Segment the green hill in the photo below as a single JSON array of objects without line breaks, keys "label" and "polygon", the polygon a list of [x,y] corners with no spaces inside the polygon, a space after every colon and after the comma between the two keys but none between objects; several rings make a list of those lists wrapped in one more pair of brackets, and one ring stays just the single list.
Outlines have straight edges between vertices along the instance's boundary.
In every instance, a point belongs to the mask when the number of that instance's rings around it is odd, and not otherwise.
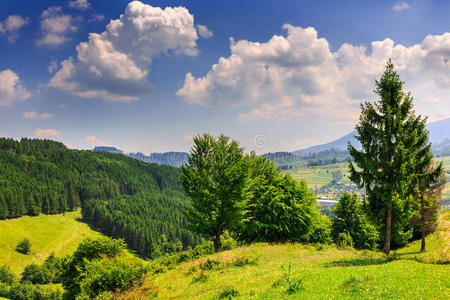
[{"label": "green hill", "polygon": [[434,233],[427,238],[429,252],[419,253],[420,243],[415,242],[398,251],[388,259],[381,252],[367,251],[358,251],[351,249],[340,249],[319,245],[283,244],[279,245],[255,244],[203,257],[197,260],[180,264],[168,269],[156,268],[147,278],[142,287],[130,291],[122,295],[120,299],[143,299],[147,298],[170,299],[227,299],[235,297],[239,299],[424,299],[448,299],[450,295],[450,266],[450,211],[446,211],[441,214],[441,228],[439,240]]},{"label": "green hill", "polygon": [[177,251],[200,244],[203,238],[187,230],[186,223],[182,210],[189,202],[183,191],[179,178],[180,170],[173,167],[146,163],[123,155],[104,152],[84,151],[67,149],[63,144],[49,140],[24,139],[17,141],[10,139],[0,138],[0,219],[5,219],[19,217],[24,215],[55,214],[73,210],[81,206],[83,219],[108,236],[124,238],[129,247],[144,257],[155,257],[167,252]]},{"label": "green hill", "polygon": [[[41,215],[32,217],[28,216],[7,220],[0,220],[0,265],[8,264],[15,273],[20,273],[26,265],[33,263],[41,264],[53,251],[55,256],[62,257],[73,252],[82,240],[89,237],[94,238],[100,236],[101,234],[91,229],[88,224],[79,221],[81,217],[80,209],[77,211],[54,215]],[[28,238],[31,243],[31,254],[25,255],[18,253],[15,249],[16,245],[25,238]]]}]

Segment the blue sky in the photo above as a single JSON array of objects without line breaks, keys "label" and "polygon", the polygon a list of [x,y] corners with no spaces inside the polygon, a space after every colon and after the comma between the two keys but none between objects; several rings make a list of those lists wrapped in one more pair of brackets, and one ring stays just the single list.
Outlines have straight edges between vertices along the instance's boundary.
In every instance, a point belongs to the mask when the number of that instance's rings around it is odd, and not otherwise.
[{"label": "blue sky", "polygon": [[156,152],[190,149],[192,136],[198,133],[226,134],[238,140],[247,149],[261,153],[275,151],[291,151],[335,139],[353,130],[359,114],[359,102],[374,99],[374,81],[381,73],[387,58],[391,56],[414,99],[417,112],[436,120],[450,117],[450,41],[450,4],[446,1],[156,1],[91,0],[35,1],[1,0],[0,9],[0,135],[16,138],[25,137],[50,138],[62,141],[70,147],[88,149],[98,145],[111,145],[127,151]]}]

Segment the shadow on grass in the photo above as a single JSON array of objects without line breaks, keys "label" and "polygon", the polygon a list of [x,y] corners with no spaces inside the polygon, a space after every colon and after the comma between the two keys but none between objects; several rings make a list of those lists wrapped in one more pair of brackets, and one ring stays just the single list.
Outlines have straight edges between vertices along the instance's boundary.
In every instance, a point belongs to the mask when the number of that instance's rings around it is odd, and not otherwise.
[{"label": "shadow on grass", "polygon": [[372,258],[368,257],[368,258],[343,259],[324,263],[323,265],[325,268],[336,267],[345,267],[358,266],[379,265],[388,263],[394,260],[396,260],[396,258]]}]

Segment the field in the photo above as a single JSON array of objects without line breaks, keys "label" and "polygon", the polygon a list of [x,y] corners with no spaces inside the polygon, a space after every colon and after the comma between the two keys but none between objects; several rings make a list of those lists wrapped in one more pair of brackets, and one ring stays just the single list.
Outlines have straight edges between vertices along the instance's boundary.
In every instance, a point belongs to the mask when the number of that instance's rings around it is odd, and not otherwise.
[{"label": "field", "polygon": [[398,251],[388,259],[381,252],[367,251],[360,251],[317,245],[286,244],[282,245],[257,244],[208,256],[196,261],[182,264],[171,270],[149,276],[141,287],[122,295],[122,299],[144,299],[148,297],[156,297],[162,299],[227,299],[233,297],[244,299],[401,299],[450,299],[450,248],[450,211],[441,213],[441,230],[439,239],[434,235],[427,238],[429,252],[419,253],[420,243],[416,242]]},{"label": "field", "polygon": [[[289,170],[284,172],[291,174],[296,180],[305,180],[310,188],[316,189],[332,181],[332,172],[339,170],[341,171],[343,177],[341,181],[346,184],[351,182],[348,178],[348,163],[339,163],[337,164],[332,164],[320,166],[304,166]],[[448,171],[450,171],[450,156],[445,157],[439,157],[434,159],[437,161],[442,161],[444,164],[444,168]],[[447,184],[445,189],[443,193],[443,199],[450,199],[450,184]],[[447,175],[447,180],[450,180],[450,175]]]},{"label": "field", "polygon": [[[78,221],[81,217],[81,213],[80,210],[68,213],[55,215],[41,215],[34,217],[25,216],[20,218],[0,221],[0,265],[8,264],[15,273],[20,273],[27,264],[34,263],[41,263],[53,252],[57,257],[62,257],[73,252],[84,238],[90,237],[94,238],[100,236],[100,233],[94,231],[86,224]],[[31,243],[31,255],[25,255],[18,253],[15,249],[16,245],[25,238],[28,238]]]}]

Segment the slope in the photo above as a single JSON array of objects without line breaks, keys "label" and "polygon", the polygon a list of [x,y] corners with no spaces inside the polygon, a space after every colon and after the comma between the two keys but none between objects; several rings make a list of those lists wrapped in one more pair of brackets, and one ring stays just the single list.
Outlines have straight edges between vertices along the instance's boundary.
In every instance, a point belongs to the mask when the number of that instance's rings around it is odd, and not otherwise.
[{"label": "slope", "polygon": [[[41,215],[32,217],[28,216],[7,220],[0,220],[0,264],[8,264],[15,273],[20,273],[27,264],[34,263],[40,264],[53,252],[55,256],[62,257],[73,252],[81,241],[86,238],[92,238],[99,237],[101,234],[91,229],[88,224],[79,221],[81,217],[80,209],[72,212],[68,212],[64,214],[50,215]],[[25,238],[29,239],[31,243],[31,254],[25,255],[18,253],[15,249],[16,245]]]},{"label": "slope", "polygon": [[420,243],[413,243],[387,258],[380,252],[341,249],[320,245],[283,244],[279,245],[256,244],[207,256],[195,261],[180,264],[171,269],[156,268],[154,272],[148,276],[143,286],[122,295],[120,299],[139,299],[149,297],[164,299],[209,299],[213,298],[264,299],[391,299],[421,299],[425,296],[430,299],[448,299],[450,295],[450,286],[448,280],[450,276],[449,259],[449,229],[450,211],[441,213],[441,234],[438,240],[435,234],[427,237],[429,252],[419,253]]}]

